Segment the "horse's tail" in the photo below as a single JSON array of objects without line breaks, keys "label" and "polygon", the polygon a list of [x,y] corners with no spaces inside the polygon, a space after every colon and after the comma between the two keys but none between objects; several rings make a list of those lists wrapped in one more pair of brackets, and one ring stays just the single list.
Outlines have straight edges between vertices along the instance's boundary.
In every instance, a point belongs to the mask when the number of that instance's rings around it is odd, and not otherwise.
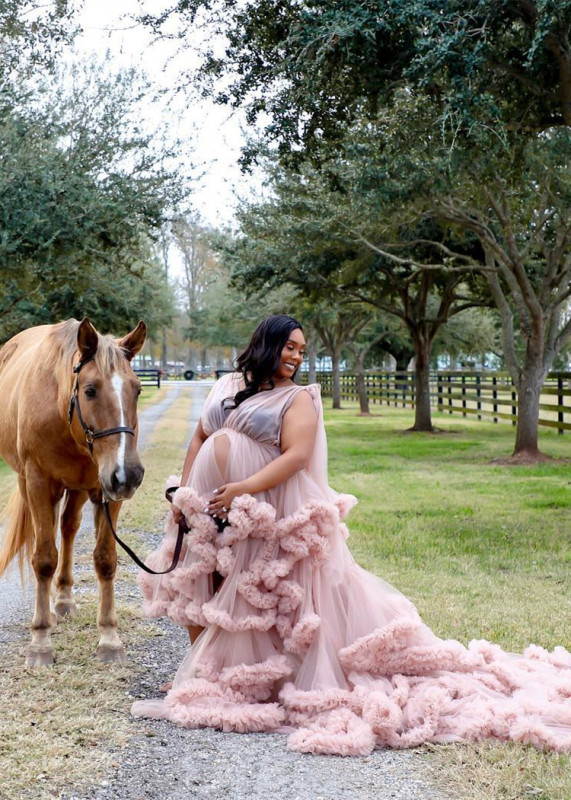
[{"label": "horse's tail", "polygon": [[18,556],[20,575],[24,579],[24,566],[31,558],[34,539],[34,532],[31,515],[28,506],[25,502],[18,488],[16,488],[2,514],[2,521],[7,520],[0,548],[0,577],[14,558]]}]

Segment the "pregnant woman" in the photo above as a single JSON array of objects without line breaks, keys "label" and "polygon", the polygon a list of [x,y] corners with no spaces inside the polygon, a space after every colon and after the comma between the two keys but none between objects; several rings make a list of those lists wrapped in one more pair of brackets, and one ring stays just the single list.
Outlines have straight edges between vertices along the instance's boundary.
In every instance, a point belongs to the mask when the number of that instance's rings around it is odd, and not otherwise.
[{"label": "pregnant woman", "polygon": [[147,561],[154,570],[165,569],[172,559],[179,517],[183,513],[190,527],[179,567],[167,575],[140,577],[148,616],[166,616],[189,629],[192,644],[165,698],[135,702],[133,715],[165,718],[188,728],[213,727],[228,731],[267,731],[288,733],[288,746],[302,752],[365,755],[377,747],[407,748],[426,742],[474,741],[487,738],[524,742],[561,751],[571,750],[571,655],[561,646],[552,653],[531,645],[523,655],[508,654],[487,641],[474,641],[466,648],[458,642],[441,640],[424,624],[412,603],[393,587],[356,565],[347,547],[344,519],[356,498],[335,493],[327,484],[327,452],[318,385],[299,386],[293,380],[303,358],[305,342],[301,325],[289,316],[275,315],[261,322],[233,372],[223,377],[213,387],[192,440],[161,547]]}]

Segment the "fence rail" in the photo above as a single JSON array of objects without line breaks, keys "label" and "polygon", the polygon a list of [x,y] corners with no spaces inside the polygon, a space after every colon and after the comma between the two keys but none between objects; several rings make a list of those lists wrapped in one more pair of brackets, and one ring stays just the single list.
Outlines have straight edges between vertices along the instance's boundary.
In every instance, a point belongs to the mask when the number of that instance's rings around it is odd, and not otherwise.
[{"label": "fence rail", "polygon": [[153,385],[160,389],[161,381],[161,376],[162,374],[160,370],[155,368],[142,368],[134,370],[142,385]]},{"label": "fence rail", "polygon": [[[431,374],[430,386],[431,406],[440,412],[493,420],[493,422],[505,421],[515,425],[517,421],[518,407],[517,393],[510,375],[504,372],[439,371]],[[539,425],[554,428],[561,434],[571,430],[571,372],[553,372],[548,374],[541,393]],[[415,408],[415,374],[410,372],[367,372],[364,377],[369,403],[405,408]],[[354,401],[358,400],[356,375],[345,372],[340,375],[341,399]],[[332,372],[319,372],[316,377],[322,388],[322,394],[327,397],[332,396]]]}]

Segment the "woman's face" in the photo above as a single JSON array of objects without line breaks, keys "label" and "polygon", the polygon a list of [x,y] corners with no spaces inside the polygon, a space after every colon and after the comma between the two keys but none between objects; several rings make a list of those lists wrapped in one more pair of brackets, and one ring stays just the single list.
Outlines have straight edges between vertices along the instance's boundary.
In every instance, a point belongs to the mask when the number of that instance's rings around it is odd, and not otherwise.
[{"label": "woman's face", "polygon": [[294,329],[289,335],[288,339],[282,351],[279,366],[274,376],[274,380],[281,380],[292,377],[296,370],[302,362],[306,347],[305,337],[300,329]]}]

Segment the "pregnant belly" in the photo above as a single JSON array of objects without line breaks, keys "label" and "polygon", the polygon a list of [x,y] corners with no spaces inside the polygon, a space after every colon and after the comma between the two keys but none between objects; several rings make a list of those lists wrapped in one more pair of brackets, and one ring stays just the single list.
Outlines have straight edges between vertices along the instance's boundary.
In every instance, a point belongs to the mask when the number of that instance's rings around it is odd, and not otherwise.
[{"label": "pregnant belly", "polygon": [[211,435],[200,449],[189,478],[189,483],[199,494],[206,496],[222,484],[244,480],[261,469],[281,454],[279,448],[274,445],[260,443],[248,436],[228,428],[224,428]]}]

